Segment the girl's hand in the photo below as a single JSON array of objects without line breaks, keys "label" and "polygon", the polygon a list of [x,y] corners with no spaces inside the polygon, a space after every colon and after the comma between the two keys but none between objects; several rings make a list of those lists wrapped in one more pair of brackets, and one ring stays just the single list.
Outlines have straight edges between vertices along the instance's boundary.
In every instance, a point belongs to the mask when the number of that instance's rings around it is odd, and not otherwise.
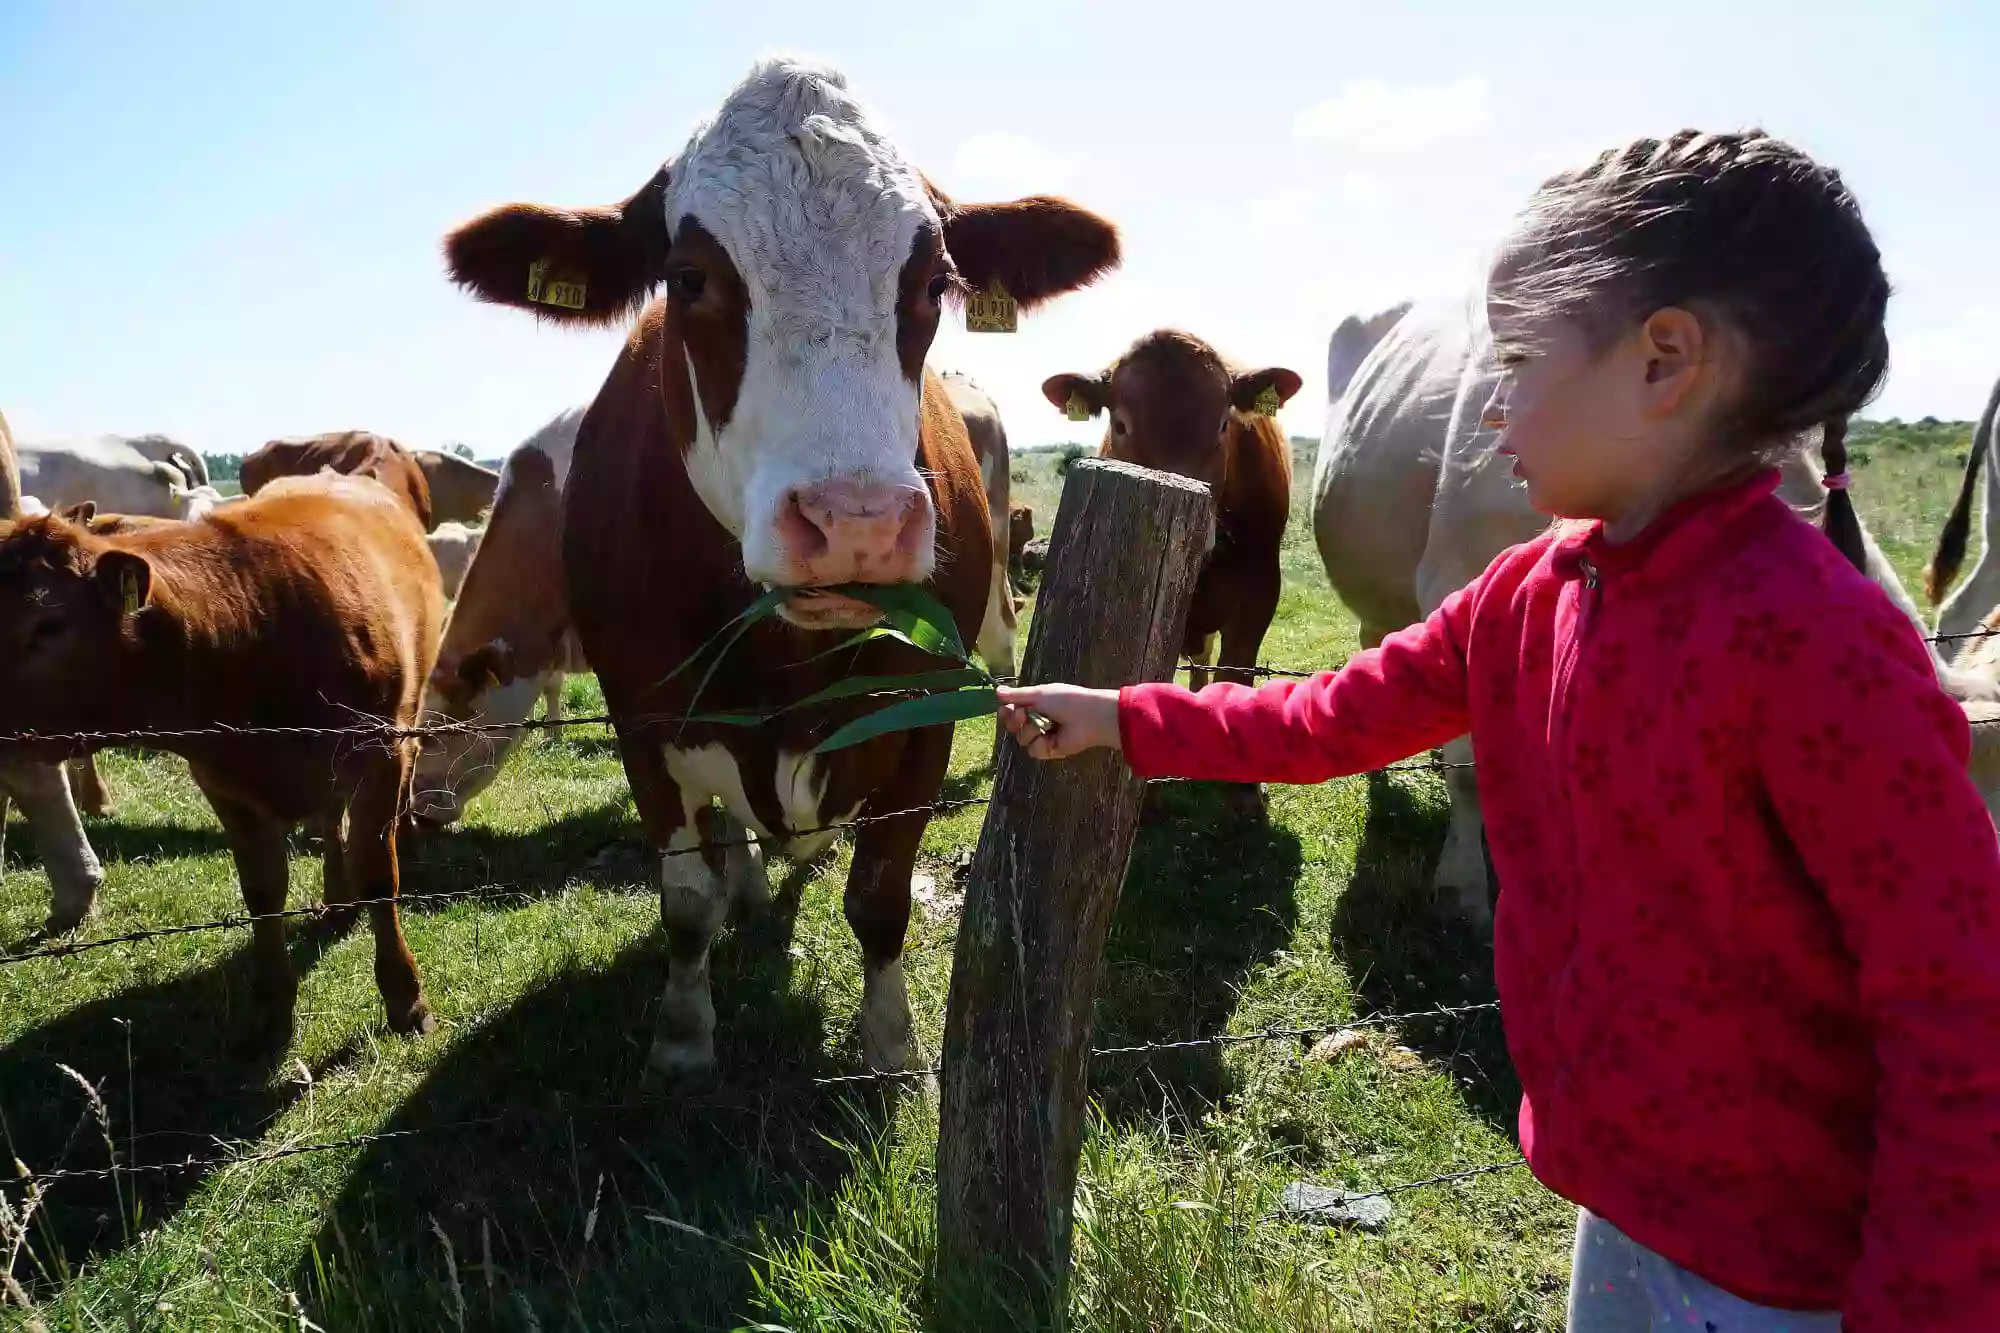
[{"label": "girl's hand", "polygon": [[997,691],[1000,724],[1037,760],[1065,759],[1094,748],[1121,749],[1118,715],[1118,692],[1058,684],[1033,687],[1000,687]]}]

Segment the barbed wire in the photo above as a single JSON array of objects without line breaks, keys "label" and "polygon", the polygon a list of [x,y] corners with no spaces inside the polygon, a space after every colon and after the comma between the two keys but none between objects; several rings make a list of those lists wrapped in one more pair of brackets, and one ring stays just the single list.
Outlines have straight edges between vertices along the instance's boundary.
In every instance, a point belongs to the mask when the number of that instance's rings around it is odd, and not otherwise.
[{"label": "barbed wire", "polygon": [[[491,1127],[511,1120],[555,1118],[568,1115],[640,1112],[685,1105],[684,1101],[663,1097],[643,1100],[566,1106],[511,1108],[497,1115],[396,1129],[365,1132],[336,1139],[288,1144],[252,1152],[186,1156],[172,1161],[38,1171],[18,1165],[23,1177],[44,1186],[71,1180],[226,1169],[428,1135]],[[1271,1028],[1249,1033],[1225,1033],[1190,1039],[1092,1049],[1091,1059],[1283,1040],[1314,1035],[1498,1010],[1496,1001],[1397,1013],[1373,1014],[1302,1027]],[[911,1070],[872,1070],[803,1079],[803,1087],[825,1088],[905,1082],[939,1077],[942,1065],[934,1064]],[[1379,1193],[1397,1193],[1520,1164],[1515,1161],[1388,1187]],[[196,1131],[152,1131],[154,1136],[174,1133],[193,1135]]]},{"label": "barbed wire", "polygon": [[[109,936],[47,944],[17,952],[0,954],[0,967],[41,958],[58,957],[157,938],[255,926],[258,922],[304,917],[318,918],[385,904],[402,906],[474,898],[537,897],[503,882],[469,889],[401,894],[391,897],[363,898],[260,913],[239,913],[200,922],[140,929]],[[976,797],[947,799],[920,806],[861,816],[808,829],[782,831],[781,838],[791,839],[858,828],[922,814],[927,815],[991,803],[989,794]],[[656,853],[663,857],[697,854],[707,849],[754,845],[761,840],[751,834],[738,838],[713,839]]]}]

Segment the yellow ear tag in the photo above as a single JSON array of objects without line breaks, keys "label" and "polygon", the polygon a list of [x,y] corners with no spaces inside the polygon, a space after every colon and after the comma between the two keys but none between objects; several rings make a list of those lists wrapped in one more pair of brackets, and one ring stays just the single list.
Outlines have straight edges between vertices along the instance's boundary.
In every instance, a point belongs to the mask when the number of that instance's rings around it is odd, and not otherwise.
[{"label": "yellow ear tag", "polygon": [[1068,420],[1078,422],[1089,421],[1095,414],[1094,410],[1081,394],[1073,392],[1068,398],[1065,408],[1065,414]]},{"label": "yellow ear tag", "polygon": [[1253,405],[1254,414],[1266,417],[1276,417],[1282,405],[1278,392],[1274,386],[1266,386],[1257,396]]},{"label": "yellow ear tag", "polygon": [[137,573],[128,569],[121,576],[121,594],[124,614],[128,616],[138,613],[142,604],[141,590]]},{"label": "yellow ear tag", "polygon": [[1018,326],[1018,304],[997,280],[984,292],[975,292],[968,296],[965,313],[967,331],[975,333],[1015,333]]},{"label": "yellow ear tag", "polygon": [[549,279],[550,260],[543,258],[533,262],[528,269],[527,297],[529,301],[577,310],[584,309],[587,286],[583,280]]}]

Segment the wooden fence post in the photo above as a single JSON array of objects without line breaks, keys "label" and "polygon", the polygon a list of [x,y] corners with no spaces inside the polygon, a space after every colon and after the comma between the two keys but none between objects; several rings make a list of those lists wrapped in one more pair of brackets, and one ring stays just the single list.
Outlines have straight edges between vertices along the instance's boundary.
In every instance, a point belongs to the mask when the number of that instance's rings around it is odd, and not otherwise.
[{"label": "wooden fence post", "polygon": [[[984,1290],[1055,1324],[1063,1319],[1096,992],[1102,969],[1102,948],[1130,856],[1144,789],[1118,755],[1103,751],[1057,763],[1037,763],[1010,742],[1000,745],[992,802],[970,872],[956,948],[942,1055],[938,1191],[938,1290],[941,1317],[954,1318],[949,1292]],[[1070,467],[1053,530],[1021,678],[1104,687],[1172,677],[1196,580],[1210,545],[1212,507],[1207,487],[1182,477],[1115,462],[1079,460]],[[977,1324],[978,1311],[956,1312],[961,1323]]]}]

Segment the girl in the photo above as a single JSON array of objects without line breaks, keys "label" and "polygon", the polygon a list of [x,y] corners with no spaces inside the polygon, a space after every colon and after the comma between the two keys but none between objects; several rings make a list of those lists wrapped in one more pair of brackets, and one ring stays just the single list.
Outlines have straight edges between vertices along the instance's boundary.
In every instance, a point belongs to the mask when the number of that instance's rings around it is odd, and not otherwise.
[{"label": "girl", "polygon": [[[1519,1139],[1537,1177],[1580,1206],[1568,1320],[1571,1330],[1697,1329],[1720,1333],[2000,1329],[2000,843],[1965,770],[1970,737],[1910,622],[1861,573],[1860,531],[1846,493],[1844,426],[1886,374],[1886,280],[1875,243],[1838,175],[1773,137],[1684,133],[1638,141],[1548,182],[1531,198],[1489,276],[1487,311],[1504,375],[1487,412],[1535,507],[1565,521],[1499,558],[1428,618],[1310,682],[1091,690],[1059,685],[1001,691],[1003,723],[1037,759],[1114,746],[1139,775],[1309,783],[1375,768],[1471,732],[1497,875],[1496,970],[1510,1049],[1524,1089]],[[1774,496],[1777,459],[1823,425],[1829,543]]]}]

